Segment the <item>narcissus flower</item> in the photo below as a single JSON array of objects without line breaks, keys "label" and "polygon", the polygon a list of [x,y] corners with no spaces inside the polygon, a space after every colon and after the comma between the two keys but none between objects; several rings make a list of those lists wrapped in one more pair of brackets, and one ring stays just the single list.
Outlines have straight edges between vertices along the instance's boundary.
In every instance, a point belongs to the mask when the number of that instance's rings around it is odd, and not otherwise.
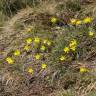
[{"label": "narcissus flower", "polygon": [[88,33],[89,36],[94,36],[94,32],[90,31]]},{"label": "narcissus flower", "polygon": [[66,57],[62,55],[60,58],[60,61],[65,61],[66,59]]},{"label": "narcissus flower", "polygon": [[90,23],[91,23],[93,19],[90,17],[86,17],[83,21],[85,24]]},{"label": "narcissus flower", "polygon": [[64,50],[65,53],[68,53],[70,51],[69,47],[65,47]]},{"label": "narcissus flower", "polygon": [[7,57],[6,60],[8,64],[13,64],[14,62],[14,61],[11,57]]},{"label": "narcissus flower", "polygon": [[40,38],[36,37],[35,39],[34,37],[34,43],[39,43],[40,42]]},{"label": "narcissus flower", "polygon": [[41,69],[46,69],[47,66],[44,62],[41,67],[43,68]]},{"label": "narcissus flower", "polygon": [[78,25],[82,24],[82,21],[81,20],[77,20],[76,23],[76,25]]},{"label": "narcissus flower", "polygon": [[88,72],[90,71],[86,68],[82,67],[80,69],[80,73],[83,73]]},{"label": "narcissus flower", "polygon": [[20,50],[15,50],[14,53],[15,56],[19,56],[20,54]]},{"label": "narcissus flower", "polygon": [[72,24],[76,24],[77,19],[72,18],[71,20],[70,18],[70,23]]},{"label": "narcissus flower", "polygon": [[69,46],[70,48],[74,46],[77,46],[77,40],[73,39],[69,44]]},{"label": "narcissus flower", "polygon": [[45,51],[46,49],[46,48],[43,44],[40,49],[41,51]]},{"label": "narcissus flower", "polygon": [[39,60],[41,56],[40,54],[36,54],[35,57],[35,59]]},{"label": "narcissus flower", "polygon": [[33,72],[34,72],[32,68],[28,68],[28,73],[33,74]]},{"label": "narcissus flower", "polygon": [[56,23],[57,22],[57,18],[55,17],[51,17],[51,21],[52,23]]},{"label": "narcissus flower", "polygon": [[27,44],[31,44],[32,42],[32,38],[27,38],[26,41]]},{"label": "narcissus flower", "polygon": [[72,40],[69,44],[69,46],[72,51],[75,51],[77,46],[77,40],[73,39],[75,40]]},{"label": "narcissus flower", "polygon": [[30,50],[30,46],[26,45],[25,47],[24,45],[24,50],[29,51]]},{"label": "narcissus flower", "polygon": [[76,51],[76,46],[73,46],[69,48],[73,51]]}]

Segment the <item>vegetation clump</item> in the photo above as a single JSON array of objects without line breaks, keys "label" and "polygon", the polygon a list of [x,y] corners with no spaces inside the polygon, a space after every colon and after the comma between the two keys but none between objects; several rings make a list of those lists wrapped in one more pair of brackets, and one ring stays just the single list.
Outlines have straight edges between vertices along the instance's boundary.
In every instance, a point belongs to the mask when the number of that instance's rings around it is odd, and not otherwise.
[{"label": "vegetation clump", "polygon": [[[95,17],[94,13],[96,9],[94,5],[96,2],[87,0],[84,1],[76,0],[23,0],[1,0],[0,5],[0,11],[2,14],[0,15],[3,19],[0,25],[0,89],[0,96],[36,96],[92,96],[96,96],[96,74],[95,76],[96,70],[96,30]],[[90,10],[86,9],[90,7]]]}]

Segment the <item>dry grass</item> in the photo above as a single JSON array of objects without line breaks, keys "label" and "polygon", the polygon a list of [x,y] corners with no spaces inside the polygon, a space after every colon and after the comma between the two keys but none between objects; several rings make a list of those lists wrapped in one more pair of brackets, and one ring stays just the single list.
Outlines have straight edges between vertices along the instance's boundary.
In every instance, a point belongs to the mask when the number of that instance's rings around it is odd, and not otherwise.
[{"label": "dry grass", "polygon": [[[85,35],[90,28],[95,30],[96,32],[96,24],[90,25],[89,28],[86,26],[75,27],[69,25],[70,18],[79,18],[81,19],[87,16],[92,16],[90,17],[96,18],[95,16],[96,10],[95,1],[91,0],[84,0],[86,1],[80,0],[81,1],[73,0],[59,0],[61,1],[55,0],[40,0],[38,4],[36,6],[34,2],[33,2],[31,7],[27,4],[26,8],[21,8],[17,10],[17,13],[11,14],[11,17],[8,17],[8,20],[4,19],[2,23],[0,34],[0,55],[4,54],[3,55],[3,56],[0,60],[0,96],[95,96],[96,94],[96,74],[95,76],[96,70],[96,36],[93,36],[95,37],[91,39],[86,35]],[[53,45],[47,48],[49,49],[45,52],[41,52],[42,58],[41,60],[35,60],[33,55],[37,53],[39,49],[33,49],[33,47],[34,43],[31,44],[31,49],[27,52],[24,51],[23,48],[25,44],[25,39],[29,37],[34,38],[38,36],[41,40],[47,38],[52,41]],[[62,53],[62,48],[72,39],[70,38],[76,38],[79,42],[77,52],[68,54],[69,61],[65,62],[60,62],[58,59],[61,53]],[[5,60],[6,56],[12,56],[15,60],[15,64],[13,65],[8,65]],[[80,67],[85,67],[92,71],[82,74],[78,71]],[[17,49],[21,49],[20,50],[22,54],[18,57],[13,57],[12,52]],[[26,72],[26,68],[32,66],[35,71],[34,75],[31,75]],[[54,17],[58,18],[58,24],[51,24],[50,22],[50,18],[54,16]],[[48,66],[43,72],[40,68],[40,64],[45,62],[49,65]],[[32,31],[28,33],[27,31],[30,26],[32,29]],[[40,47],[43,44],[41,43],[42,44],[38,46]],[[3,14],[6,18],[7,16]]]}]

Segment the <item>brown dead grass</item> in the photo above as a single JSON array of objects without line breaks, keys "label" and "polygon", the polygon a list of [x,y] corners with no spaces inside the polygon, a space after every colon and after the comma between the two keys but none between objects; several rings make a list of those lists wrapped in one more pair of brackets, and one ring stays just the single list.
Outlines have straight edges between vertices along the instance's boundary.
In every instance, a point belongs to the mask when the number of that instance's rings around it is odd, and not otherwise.
[{"label": "brown dead grass", "polygon": [[[68,92],[71,93],[69,89],[68,90],[62,89],[62,83],[64,87],[64,83],[66,88],[67,78],[72,80],[71,76],[66,76],[60,80],[55,83],[59,83],[55,87],[53,83],[53,85],[48,83],[47,81],[39,77],[33,77],[26,74],[20,75],[22,76],[17,75],[18,73],[15,74],[14,71],[11,71],[6,68],[6,66],[3,67],[5,67],[4,71],[1,72],[3,77],[2,76],[2,80],[1,80],[5,87],[4,86],[5,93],[2,93],[1,96],[11,93],[10,94],[9,96],[46,96],[67,96]],[[57,15],[58,16],[56,8],[56,6],[59,4],[54,1],[50,3],[46,2],[42,2],[38,7],[33,9],[34,8],[29,8],[23,9],[21,10],[8,21],[6,23],[1,34],[0,35],[0,46],[3,46],[4,51],[4,57],[6,57],[9,52],[10,54],[10,50],[12,49],[16,49],[18,46],[15,46],[15,48],[14,47],[15,44],[14,43],[15,41],[20,43],[18,44],[21,44],[22,43],[19,47],[22,47],[24,43],[20,42],[20,40],[24,40],[22,39],[27,36],[27,34],[24,30],[20,30],[25,32],[21,33],[18,33],[15,28],[15,24],[16,22],[20,22],[24,23],[24,29],[26,29],[26,27],[30,25],[30,24],[26,26],[26,24],[24,22],[28,21],[29,18],[29,21],[34,17],[36,16],[42,18],[41,14],[46,12],[49,13],[49,16],[53,15]],[[87,96],[87,93],[90,92],[92,91],[90,90],[96,90],[96,82],[91,82],[87,87],[83,88],[82,86],[80,87],[79,88],[76,93],[78,95],[72,95],[75,96]],[[86,11],[84,11],[84,14],[90,13],[90,10],[94,10],[92,12],[93,17],[95,17],[96,10],[95,3],[92,4],[94,5],[90,5],[86,6]],[[48,75],[49,74],[55,74],[53,73],[52,73],[52,69],[50,67],[48,71],[47,69],[47,73],[49,71]],[[66,16],[66,15],[63,15],[63,18]],[[80,64],[84,66],[84,64],[81,64],[80,62]],[[72,81],[70,80],[68,81],[70,81],[69,83]],[[60,3],[63,1],[61,0],[62,1],[58,3]],[[23,78],[27,77],[26,78],[26,79]],[[31,17],[29,16],[32,15]],[[16,95],[19,94],[21,95]],[[61,13],[63,14],[63,12]],[[34,23],[33,25],[35,25]],[[2,85],[1,87],[3,87]],[[71,96],[70,94],[69,96]],[[74,81],[74,78],[73,79]],[[64,82],[63,81],[64,79]]]}]

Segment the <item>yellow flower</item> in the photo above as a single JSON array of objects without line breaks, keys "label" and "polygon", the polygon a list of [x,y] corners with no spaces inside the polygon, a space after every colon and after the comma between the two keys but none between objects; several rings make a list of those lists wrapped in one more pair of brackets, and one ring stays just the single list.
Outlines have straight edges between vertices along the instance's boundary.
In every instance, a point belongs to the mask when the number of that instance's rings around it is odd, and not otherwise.
[{"label": "yellow flower", "polygon": [[89,34],[88,32],[89,36],[93,36],[94,34],[94,32],[90,31],[89,30]]},{"label": "yellow flower", "polygon": [[15,50],[14,53],[15,56],[19,56],[20,55],[20,51],[19,50]]},{"label": "yellow flower", "polygon": [[89,17],[86,17],[83,21],[85,24],[90,23],[91,23],[93,19]]},{"label": "yellow flower", "polygon": [[43,44],[40,49],[41,51],[45,51],[46,49],[46,48]]},{"label": "yellow flower", "polygon": [[71,50],[74,51],[76,50],[76,46],[74,46],[70,47]]},{"label": "yellow flower", "polygon": [[77,45],[77,41],[75,39],[71,41],[69,45],[70,48]]},{"label": "yellow flower", "polygon": [[65,47],[64,50],[65,53],[68,53],[70,51],[69,47]]},{"label": "yellow flower", "polygon": [[76,25],[78,25],[82,24],[82,21],[81,20],[77,20],[76,23]]},{"label": "yellow flower", "polygon": [[62,55],[60,58],[61,62],[62,61],[66,60],[66,57]]},{"label": "yellow flower", "polygon": [[27,44],[31,44],[32,42],[32,38],[27,38],[26,41]]},{"label": "yellow flower", "polygon": [[72,51],[75,51],[76,50],[77,42],[75,39],[71,41],[69,45],[69,46]]},{"label": "yellow flower", "polygon": [[48,40],[46,38],[45,40],[44,38],[43,43],[46,44]]},{"label": "yellow flower", "polygon": [[72,18],[71,20],[70,18],[70,23],[72,24],[76,24],[77,19]]},{"label": "yellow flower", "polygon": [[34,72],[32,68],[28,68],[28,73],[33,74],[33,72]]},{"label": "yellow flower", "polygon": [[39,60],[41,56],[40,54],[36,54],[35,57],[35,59]]},{"label": "yellow flower", "polygon": [[11,57],[7,57],[6,60],[8,64],[13,64],[14,62],[14,61]]},{"label": "yellow flower", "polygon": [[51,17],[51,21],[52,23],[56,23],[57,22],[57,18],[55,17]]},{"label": "yellow flower", "polygon": [[49,40],[47,43],[48,46],[51,46],[51,42]]},{"label": "yellow flower", "polygon": [[41,67],[43,68],[41,69],[45,69],[47,66],[44,62]]},{"label": "yellow flower", "polygon": [[30,46],[26,45],[25,47],[24,45],[24,50],[29,51],[30,50]]},{"label": "yellow flower", "polygon": [[86,68],[82,67],[80,69],[80,73],[83,73],[88,72],[90,71]]},{"label": "yellow flower", "polygon": [[36,37],[34,40],[35,43],[39,43],[40,42],[40,38]]}]

